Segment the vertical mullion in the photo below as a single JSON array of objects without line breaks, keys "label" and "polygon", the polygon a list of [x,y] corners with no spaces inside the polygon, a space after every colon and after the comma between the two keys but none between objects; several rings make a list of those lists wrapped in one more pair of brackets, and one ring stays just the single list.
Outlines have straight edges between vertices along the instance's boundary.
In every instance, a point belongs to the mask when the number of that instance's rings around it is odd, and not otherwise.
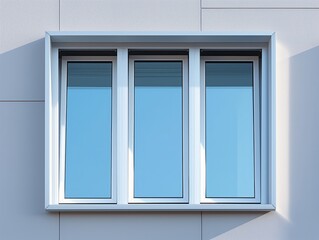
[{"label": "vertical mullion", "polygon": [[52,201],[57,195],[58,197],[58,193],[53,187],[53,185],[57,185],[58,180],[59,179],[55,180],[57,174],[54,174],[53,165],[54,162],[52,158],[53,148],[54,144],[53,143],[52,129],[53,123],[58,122],[57,118],[54,122],[54,117],[52,106],[54,92],[52,90],[53,81],[52,80],[52,73],[57,73],[59,69],[55,69],[55,71],[52,71],[53,67],[50,66],[52,65],[51,58],[52,47],[51,44],[50,36],[47,32],[45,35],[45,206],[46,208],[53,203],[58,203],[58,201]]},{"label": "vertical mullion", "polygon": [[65,198],[65,150],[66,138],[65,140],[66,134],[66,107],[67,101],[66,97],[67,91],[67,62],[66,60],[62,60],[62,64],[61,85],[61,102],[60,109],[61,107],[60,115],[61,113],[60,126],[60,159],[59,166],[60,170],[59,177],[59,202],[63,202]]},{"label": "vertical mullion", "polygon": [[261,198],[260,200],[262,204],[268,202],[268,198],[267,193],[269,188],[268,183],[268,177],[269,171],[268,163],[269,156],[268,149],[268,144],[267,140],[269,136],[268,133],[268,119],[267,115],[268,115],[267,111],[268,107],[268,82],[265,80],[269,78],[267,68],[268,60],[265,47],[262,51],[261,68],[261,79],[260,84],[261,88],[260,93],[260,102],[261,100],[260,107],[261,107],[260,114],[260,133],[262,137],[259,139],[261,140],[260,145],[261,148],[260,157],[261,173],[260,171],[261,183],[260,187],[261,189]]},{"label": "vertical mullion", "polygon": [[129,80],[128,85],[128,97],[129,101],[128,108],[129,108],[128,113],[128,152],[128,198],[129,202],[133,202],[134,200],[134,119],[134,110],[135,112],[134,105],[135,105],[134,98],[135,85],[134,82],[134,71],[135,73],[134,64],[134,59],[129,59],[128,72],[129,76],[128,77]]},{"label": "vertical mullion", "polygon": [[182,176],[183,190],[182,188],[183,194],[183,199],[188,202],[189,200],[189,145],[189,91],[189,65],[187,61],[190,58],[187,58],[182,60],[182,70],[183,68],[182,77],[182,129],[183,134],[182,143],[182,172],[183,172]]},{"label": "vertical mullion", "polygon": [[266,79],[268,79],[268,74],[266,66],[268,60],[267,57],[266,49],[262,49],[262,56],[261,65],[262,63],[261,72],[261,79],[260,83],[261,85],[260,98],[261,102],[260,105],[261,109],[260,114],[260,126],[261,140],[260,144],[261,148],[260,160],[261,166],[261,186],[260,184],[261,192],[261,203],[265,203],[268,202],[267,196],[267,192],[269,188],[267,179],[268,177],[268,171],[269,167],[267,162],[269,158],[268,151],[268,146],[267,137],[263,137],[268,135],[268,125],[267,110],[268,106],[267,99],[267,90],[268,88]]},{"label": "vertical mullion", "polygon": [[200,48],[190,48],[189,51],[189,204],[200,204],[201,184],[200,178],[201,172],[201,164],[200,164],[202,156],[201,150],[204,146],[201,146],[201,133],[200,129],[201,127],[200,111],[201,107],[200,90]]},{"label": "vertical mullion", "polygon": [[117,70],[115,59],[112,59],[112,69],[111,90],[111,100],[112,106],[111,117],[112,121],[111,126],[111,137],[112,135],[111,142],[111,173],[111,198],[113,202],[117,202],[117,185],[116,187],[117,179],[117,174],[116,169],[117,171],[117,145],[118,147],[117,138],[117,111],[118,113],[117,106],[117,75],[116,68]]},{"label": "vertical mullion", "polygon": [[60,127],[59,123],[60,115],[59,95],[60,87],[60,80],[59,82],[60,77],[58,73],[59,65],[59,55],[58,50],[54,48],[51,50],[52,58],[51,81],[48,87],[49,87],[52,95],[48,100],[50,105],[50,113],[51,115],[50,120],[53,127],[49,130],[52,137],[51,141],[52,141],[51,145],[50,154],[51,161],[50,162],[50,167],[52,176],[52,180],[50,183],[50,190],[53,194],[50,199],[50,203],[55,203],[56,205],[59,201],[59,155]]},{"label": "vertical mullion", "polygon": [[267,61],[268,67],[268,82],[267,86],[268,86],[266,93],[268,97],[268,101],[269,105],[267,109],[267,115],[269,120],[268,127],[268,134],[264,136],[266,137],[270,147],[266,149],[269,155],[267,159],[268,163],[268,169],[267,177],[269,186],[266,190],[269,198],[267,199],[275,208],[276,204],[276,166],[275,162],[276,158],[276,61],[276,33],[273,33],[269,45],[268,50],[269,48],[268,63]]},{"label": "vertical mullion", "polygon": [[205,203],[206,199],[206,81],[205,68],[206,60],[201,57],[200,62],[200,155],[200,201]]},{"label": "vertical mullion", "polygon": [[128,164],[127,160],[128,152],[128,48],[118,48],[117,51],[117,85],[115,91],[116,91],[117,103],[116,123],[117,125],[117,162],[117,204],[128,204]]},{"label": "vertical mullion", "polygon": [[255,167],[254,182],[254,196],[257,202],[260,202],[261,198],[260,199],[261,189],[261,153],[260,148],[261,144],[260,137],[261,132],[260,121],[260,87],[259,66],[259,62],[257,58],[253,61],[253,109],[254,113],[253,117],[254,117],[253,121],[254,147],[254,163]]}]

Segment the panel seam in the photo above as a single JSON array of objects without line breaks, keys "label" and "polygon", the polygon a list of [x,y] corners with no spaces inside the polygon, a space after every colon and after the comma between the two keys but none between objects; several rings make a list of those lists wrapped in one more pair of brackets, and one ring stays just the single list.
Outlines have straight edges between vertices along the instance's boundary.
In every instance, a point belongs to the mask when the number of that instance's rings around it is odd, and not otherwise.
[{"label": "panel seam", "polygon": [[0,103],[18,103],[29,102],[33,103],[31,102],[45,102],[45,100],[0,100]]},{"label": "panel seam", "polygon": [[59,0],[59,31],[61,31],[61,0]]},{"label": "panel seam", "polygon": [[277,10],[275,9],[282,10],[318,10],[319,8],[319,7],[201,7],[202,10],[218,9],[229,10],[227,9],[236,10],[243,10],[247,9],[260,10],[264,10],[262,9],[269,10]]},{"label": "panel seam", "polygon": [[60,231],[61,225],[60,224],[61,220],[60,222],[61,216],[60,218],[61,213],[59,211],[59,233],[58,231],[59,236],[59,240],[61,240],[61,229]]},{"label": "panel seam", "polygon": [[201,224],[200,231],[200,239],[203,240],[202,235],[203,235],[202,232],[202,213],[203,213],[201,210],[201,217],[200,226]]},{"label": "panel seam", "polygon": [[202,31],[202,9],[203,11],[202,4],[202,0],[200,0],[200,31]]}]

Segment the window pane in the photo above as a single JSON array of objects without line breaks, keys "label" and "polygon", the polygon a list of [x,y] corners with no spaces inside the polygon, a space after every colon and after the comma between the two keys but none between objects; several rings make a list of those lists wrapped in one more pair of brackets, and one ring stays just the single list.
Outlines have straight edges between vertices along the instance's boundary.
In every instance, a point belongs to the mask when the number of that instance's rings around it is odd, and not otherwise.
[{"label": "window pane", "polygon": [[112,76],[112,63],[104,62],[68,62],[68,69],[66,125],[66,161],[65,198],[111,198],[111,124],[112,102],[112,92],[111,88]]},{"label": "window pane", "polygon": [[206,62],[205,67],[206,101],[206,197],[254,197],[254,156],[253,133],[253,66],[251,62]]},{"label": "window pane", "polygon": [[135,62],[135,88],[134,111],[135,109],[134,124],[135,129],[134,136],[134,196],[143,198],[152,197],[158,197],[177,198],[183,196],[182,187],[182,146],[183,142],[182,129],[182,62],[153,62]]}]

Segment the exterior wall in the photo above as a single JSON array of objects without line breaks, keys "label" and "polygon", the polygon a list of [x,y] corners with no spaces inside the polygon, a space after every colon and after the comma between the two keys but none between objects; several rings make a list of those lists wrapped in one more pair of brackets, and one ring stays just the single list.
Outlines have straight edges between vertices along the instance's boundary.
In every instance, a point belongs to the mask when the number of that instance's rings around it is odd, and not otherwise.
[{"label": "exterior wall", "polygon": [[[21,239],[71,240],[76,239],[181,239],[185,240],[232,239],[317,239],[317,234],[319,188],[315,185],[319,180],[318,144],[319,140],[319,109],[317,105],[319,84],[319,32],[317,26],[319,19],[319,2],[315,0],[243,0],[175,0],[110,0],[106,1],[88,0],[0,0],[0,190],[0,239],[12,240]],[[182,31],[255,32],[272,31],[277,33],[277,171],[277,211],[268,213],[242,212],[198,212],[170,213],[166,212],[154,213],[47,213],[44,208],[44,32],[53,30],[151,31]]]}]

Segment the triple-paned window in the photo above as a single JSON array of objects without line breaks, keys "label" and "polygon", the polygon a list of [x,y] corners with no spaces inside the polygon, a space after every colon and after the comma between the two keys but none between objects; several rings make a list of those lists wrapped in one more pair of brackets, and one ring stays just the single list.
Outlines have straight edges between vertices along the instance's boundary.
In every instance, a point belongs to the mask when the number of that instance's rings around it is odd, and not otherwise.
[{"label": "triple-paned window", "polygon": [[68,33],[54,32],[46,34],[45,141],[45,184],[46,188],[45,207],[49,210],[137,211],[180,210],[204,211],[221,210],[243,210],[266,211],[275,209],[275,34],[226,35],[203,33],[176,34],[102,33]]},{"label": "triple-paned window", "polygon": [[[189,92],[188,67],[188,55],[166,55],[130,55],[128,68],[128,120],[129,130],[128,142],[129,152],[128,159],[128,178],[128,203],[188,203],[189,173],[189,133]],[[202,166],[200,187],[202,203],[260,203],[260,154],[259,67],[258,57],[226,57],[202,56],[201,61],[200,91],[201,97],[200,109],[201,120],[195,128],[204,129],[201,136],[204,158],[197,157],[192,161],[201,161]],[[117,105],[114,96],[116,89],[116,57],[64,57],[62,59],[61,89],[60,188],[60,203],[116,203],[117,196],[115,167],[117,159],[114,153],[116,134],[115,130]]]}]

